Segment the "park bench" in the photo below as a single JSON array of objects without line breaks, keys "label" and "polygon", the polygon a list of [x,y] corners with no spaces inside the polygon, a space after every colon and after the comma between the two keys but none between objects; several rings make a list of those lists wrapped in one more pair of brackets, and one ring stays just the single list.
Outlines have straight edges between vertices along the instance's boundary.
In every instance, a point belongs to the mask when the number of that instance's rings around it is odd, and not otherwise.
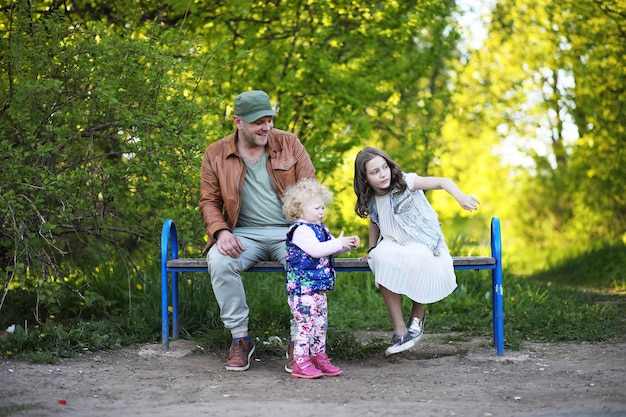
[{"label": "park bench", "polygon": [[[178,238],[175,224],[172,219],[166,219],[163,225],[161,239],[161,274],[162,346],[163,350],[169,350],[170,332],[170,306],[169,302],[171,297],[171,321],[172,326],[171,340],[179,339],[178,277],[178,273],[189,272],[197,272],[208,273],[207,262],[205,258],[178,258]],[[491,218],[491,232],[490,236],[491,256],[457,256],[453,257],[454,270],[492,270],[492,293],[493,335],[494,345],[498,356],[504,356],[503,287],[502,252],[500,222],[498,218]],[[367,262],[358,258],[335,258],[335,268],[337,273],[348,272],[371,272]],[[263,261],[255,264],[248,272],[285,272],[281,264],[275,261]]]}]

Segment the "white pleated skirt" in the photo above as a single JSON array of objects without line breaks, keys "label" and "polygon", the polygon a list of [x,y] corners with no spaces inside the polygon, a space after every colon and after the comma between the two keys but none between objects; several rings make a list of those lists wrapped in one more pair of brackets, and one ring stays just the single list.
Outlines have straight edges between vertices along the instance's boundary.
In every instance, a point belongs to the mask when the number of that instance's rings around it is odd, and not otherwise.
[{"label": "white pleated skirt", "polygon": [[383,239],[370,253],[369,265],[374,274],[377,287],[382,286],[395,293],[405,295],[415,302],[426,304],[439,301],[451,294],[457,286],[452,259],[447,247],[443,245],[440,255],[436,256],[425,246],[416,242],[401,245],[388,239]]}]

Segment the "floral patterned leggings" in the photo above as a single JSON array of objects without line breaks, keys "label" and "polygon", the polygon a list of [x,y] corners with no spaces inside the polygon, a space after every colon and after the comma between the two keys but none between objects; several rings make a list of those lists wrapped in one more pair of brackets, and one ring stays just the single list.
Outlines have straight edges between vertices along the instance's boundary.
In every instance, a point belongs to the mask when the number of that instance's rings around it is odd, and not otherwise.
[{"label": "floral patterned leggings", "polygon": [[288,303],[298,328],[298,332],[295,340],[294,349],[294,360],[300,365],[309,359],[309,354],[313,356],[325,352],[326,346],[326,336],[328,324],[328,312],[327,297],[325,292],[319,292],[309,295],[292,295],[288,297]]}]

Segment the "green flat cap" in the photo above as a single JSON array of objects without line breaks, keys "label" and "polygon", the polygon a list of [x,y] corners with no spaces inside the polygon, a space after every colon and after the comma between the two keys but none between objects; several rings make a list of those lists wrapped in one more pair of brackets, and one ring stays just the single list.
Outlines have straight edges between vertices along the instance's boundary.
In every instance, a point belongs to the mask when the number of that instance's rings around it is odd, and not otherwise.
[{"label": "green flat cap", "polygon": [[235,97],[234,108],[234,113],[243,119],[246,123],[250,123],[267,116],[275,116],[275,112],[270,103],[269,95],[263,91],[258,90],[254,90],[241,93]]}]

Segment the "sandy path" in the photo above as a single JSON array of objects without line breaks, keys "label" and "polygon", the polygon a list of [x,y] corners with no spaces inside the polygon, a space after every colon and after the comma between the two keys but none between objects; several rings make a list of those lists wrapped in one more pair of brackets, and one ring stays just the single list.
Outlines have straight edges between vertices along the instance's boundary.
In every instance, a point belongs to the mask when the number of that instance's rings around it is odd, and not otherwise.
[{"label": "sandy path", "polygon": [[557,416],[580,417],[595,416],[626,417],[626,343],[608,344],[531,344],[522,351],[506,351],[504,357],[497,357],[493,348],[485,348],[485,339],[466,344],[442,342],[437,335],[427,335],[412,351],[387,358],[382,354],[362,362],[337,362],[344,370],[343,376],[313,380],[294,380],[282,370],[283,359],[271,353],[261,354],[247,372],[226,372],[223,367],[223,353],[192,353],[193,342],[173,341],[171,352],[163,353],[158,345],[141,345],[64,360],[55,366],[9,361],[0,362],[0,416],[177,416],[282,416],[291,414],[301,416]]}]

